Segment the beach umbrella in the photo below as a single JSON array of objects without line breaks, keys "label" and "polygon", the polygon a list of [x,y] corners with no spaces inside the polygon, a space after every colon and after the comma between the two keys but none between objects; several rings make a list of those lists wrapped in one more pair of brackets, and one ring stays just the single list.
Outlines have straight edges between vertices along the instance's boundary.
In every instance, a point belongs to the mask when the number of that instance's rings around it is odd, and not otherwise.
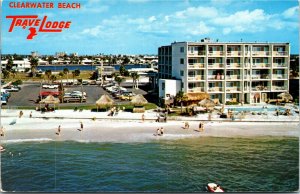
[{"label": "beach umbrella", "polygon": [[212,109],[215,105],[215,102],[211,99],[207,98],[202,100],[197,104],[203,107],[206,107],[207,111],[208,109]]},{"label": "beach umbrella", "polygon": [[97,107],[97,111],[98,111],[98,107],[105,107],[112,106],[114,102],[107,94],[105,94],[101,96],[96,102]]},{"label": "beach umbrella", "polygon": [[142,106],[148,103],[148,102],[144,97],[143,95],[139,94],[135,96],[134,96],[131,101],[131,105],[132,104],[135,106]]},{"label": "beach umbrella", "polygon": [[284,92],[277,95],[277,97],[279,97],[288,101],[293,100],[293,99],[292,95],[287,92]]},{"label": "beach umbrella", "polygon": [[46,98],[41,100],[40,103],[41,104],[54,104],[54,108],[55,108],[55,104],[59,104],[60,102],[60,100],[59,99],[54,97],[55,96],[50,95],[49,94]]}]

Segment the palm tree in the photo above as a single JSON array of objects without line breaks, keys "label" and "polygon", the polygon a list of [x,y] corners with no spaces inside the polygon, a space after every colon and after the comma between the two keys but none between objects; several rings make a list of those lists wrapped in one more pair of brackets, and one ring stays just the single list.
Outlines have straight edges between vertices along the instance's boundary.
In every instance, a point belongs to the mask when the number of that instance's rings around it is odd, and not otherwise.
[{"label": "palm tree", "polygon": [[138,89],[138,84],[137,80],[138,80],[140,76],[139,75],[137,72],[133,72],[129,75],[132,77],[133,81],[133,88]]},{"label": "palm tree", "polygon": [[50,76],[52,75],[52,71],[50,70],[46,70],[45,73],[46,77],[47,75],[48,81],[50,81]]},{"label": "palm tree", "polygon": [[63,70],[63,74],[67,75],[67,81],[68,83],[68,79],[69,69],[68,68],[64,68]]},{"label": "palm tree", "polygon": [[38,65],[38,59],[34,57],[33,56],[30,60],[31,69],[31,73],[33,77],[36,75],[36,68]]},{"label": "palm tree", "polygon": [[52,82],[52,83],[57,80],[57,79],[56,75],[52,75],[51,74],[50,79]]},{"label": "palm tree", "polygon": [[120,88],[121,83],[126,80],[122,77],[118,76],[116,78],[115,76],[115,80],[118,84]]},{"label": "palm tree", "polygon": [[187,97],[185,96],[183,91],[180,91],[176,94],[175,99],[178,103],[179,101],[181,105],[181,114],[183,111],[183,101],[185,101]]},{"label": "palm tree", "polygon": [[74,79],[75,77],[80,75],[80,71],[81,70],[77,69],[73,71],[72,70],[73,80],[73,85],[74,83]]}]

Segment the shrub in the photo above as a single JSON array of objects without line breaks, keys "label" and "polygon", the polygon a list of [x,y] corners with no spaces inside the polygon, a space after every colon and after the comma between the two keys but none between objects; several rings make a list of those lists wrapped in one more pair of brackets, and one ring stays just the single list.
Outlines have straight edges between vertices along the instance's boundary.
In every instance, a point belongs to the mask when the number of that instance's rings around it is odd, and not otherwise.
[{"label": "shrub", "polygon": [[11,83],[14,85],[22,85],[23,81],[21,80],[17,80]]},{"label": "shrub", "polygon": [[227,103],[226,101],[226,105],[238,105],[240,103],[238,102],[232,102],[228,101]]}]

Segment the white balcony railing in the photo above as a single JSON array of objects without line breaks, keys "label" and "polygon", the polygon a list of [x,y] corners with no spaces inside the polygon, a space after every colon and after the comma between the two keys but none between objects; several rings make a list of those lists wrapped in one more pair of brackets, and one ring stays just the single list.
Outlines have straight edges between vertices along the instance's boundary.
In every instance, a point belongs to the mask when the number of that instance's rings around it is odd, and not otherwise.
[{"label": "white balcony railing", "polygon": [[218,68],[223,68],[224,66],[224,64],[222,63],[208,63],[208,67],[209,69]]},{"label": "white balcony railing", "polygon": [[208,92],[222,92],[223,90],[223,88],[221,87],[210,87],[209,89],[208,87]]},{"label": "white balcony railing", "polygon": [[268,74],[259,74],[255,75],[252,75],[252,79],[270,79],[270,75]]},{"label": "white balcony railing", "polygon": [[204,64],[202,63],[189,63],[188,67],[189,69],[193,69],[204,68]]},{"label": "white balcony railing", "polygon": [[205,92],[204,87],[195,87],[187,90],[189,91],[187,92],[192,92],[190,93],[195,92],[204,92],[204,90]]},{"label": "white balcony railing", "polygon": [[252,86],[252,91],[267,91],[271,89],[271,87],[269,86],[254,86],[253,88]]},{"label": "white balcony railing", "polygon": [[224,75],[208,75],[208,79],[211,80],[224,80]]},{"label": "white balcony railing", "polygon": [[270,66],[270,64],[268,63],[253,63],[252,66],[252,68],[269,68]]},{"label": "white balcony railing", "polygon": [[287,74],[272,74],[272,79],[287,79],[288,78]]},{"label": "white balcony railing", "polygon": [[227,87],[226,90],[226,92],[232,92],[241,91],[241,87]]},{"label": "white balcony railing", "polygon": [[273,55],[276,56],[287,56],[288,54],[288,52],[284,51],[273,51]]},{"label": "white balcony railing", "polygon": [[239,75],[226,75],[226,79],[228,80],[232,80],[239,79],[242,77]]},{"label": "white balcony railing", "polygon": [[275,91],[279,91],[285,90],[289,89],[285,86],[272,86],[272,90]]},{"label": "white balcony railing", "polygon": [[268,51],[252,51],[252,56],[269,56],[270,54],[270,52]]},{"label": "white balcony railing", "polygon": [[208,54],[208,56],[223,56],[224,54],[224,52],[222,51],[209,51]]},{"label": "white balcony railing", "polygon": [[273,68],[285,68],[289,66],[285,63],[273,63]]},{"label": "white balcony railing", "polygon": [[205,56],[206,54],[206,52],[204,51],[196,51],[192,52],[188,52],[188,55],[191,56]]},{"label": "white balcony railing", "polygon": [[193,76],[189,76],[188,78],[188,81],[196,81],[205,80],[205,77],[202,75],[197,75]]},{"label": "white balcony railing", "polygon": [[240,51],[228,51],[226,52],[227,56],[239,56],[243,53]]},{"label": "white balcony railing", "polygon": [[227,63],[226,66],[226,68],[240,68],[241,67],[241,63]]}]

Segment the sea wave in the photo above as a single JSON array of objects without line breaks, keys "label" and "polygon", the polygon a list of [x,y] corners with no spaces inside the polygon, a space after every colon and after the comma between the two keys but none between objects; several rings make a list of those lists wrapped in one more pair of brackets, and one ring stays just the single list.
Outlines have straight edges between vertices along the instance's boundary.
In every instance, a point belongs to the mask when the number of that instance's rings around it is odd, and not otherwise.
[{"label": "sea wave", "polygon": [[6,143],[16,143],[31,142],[42,142],[53,141],[53,139],[47,138],[34,138],[32,139],[20,139],[4,140],[1,142]]}]

